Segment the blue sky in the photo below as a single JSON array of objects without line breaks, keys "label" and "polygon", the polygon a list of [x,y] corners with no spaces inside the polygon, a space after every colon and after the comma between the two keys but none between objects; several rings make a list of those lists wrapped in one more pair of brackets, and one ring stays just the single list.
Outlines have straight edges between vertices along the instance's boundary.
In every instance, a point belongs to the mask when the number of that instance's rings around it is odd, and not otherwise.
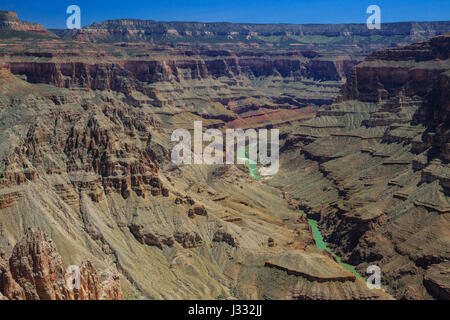
[{"label": "blue sky", "polygon": [[76,4],[81,8],[81,26],[89,25],[94,22],[99,22],[109,19],[127,18],[148,19],[163,21],[189,21],[212,22],[222,21],[233,22],[268,23],[365,23],[368,16],[366,9],[370,4],[375,4],[381,7],[381,22],[416,21],[429,21],[450,20],[450,0],[429,0],[425,1],[409,0],[366,1],[330,0],[280,0],[276,1],[258,0],[225,0],[221,1],[211,0],[88,0],[0,0],[0,10],[12,10],[18,12],[21,19],[25,21],[38,22],[49,28],[65,28],[67,5]]}]

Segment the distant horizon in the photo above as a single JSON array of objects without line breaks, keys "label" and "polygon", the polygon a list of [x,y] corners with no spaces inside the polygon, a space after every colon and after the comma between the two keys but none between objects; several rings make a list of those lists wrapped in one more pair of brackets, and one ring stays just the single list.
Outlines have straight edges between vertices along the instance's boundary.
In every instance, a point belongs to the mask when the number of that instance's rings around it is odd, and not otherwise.
[{"label": "distant horizon", "polygon": [[[118,18],[116,19],[108,19],[98,22],[93,22],[92,24],[83,26],[83,28],[91,26],[93,24],[100,24],[107,21],[129,20],[142,21],[152,21],[158,23],[192,23],[215,24],[235,24],[258,25],[365,25],[365,23],[346,22],[338,23],[282,23],[284,22],[276,23],[262,23],[240,22],[218,21],[186,21],[178,20],[174,21],[162,20],[146,19],[124,18]],[[413,23],[427,23],[450,22],[450,18],[449,20],[444,20],[422,21],[402,21],[386,22],[383,24],[390,24]],[[49,30],[63,30],[67,28],[46,28]],[[35,22],[33,21],[24,21],[27,22]]]},{"label": "distant horizon", "polygon": [[[193,23],[216,24],[236,24],[259,25],[365,25],[365,23],[357,22],[349,22],[327,23],[328,22],[320,23],[287,23],[283,22],[273,23],[264,23],[244,22],[216,21],[199,21],[177,20],[162,20],[148,19],[126,18],[116,18],[114,19],[108,19],[98,22],[94,22],[88,25],[84,25],[83,28],[91,26],[93,24],[100,24],[107,21],[129,20],[142,21],[152,21],[158,23]],[[385,22],[385,24],[415,23],[422,23],[445,22],[450,22],[450,19],[446,20],[439,20],[419,21],[415,20],[407,21],[399,21]],[[20,18],[20,14],[17,12],[19,20],[30,23],[36,23],[36,21],[26,21]],[[45,28],[49,29],[58,30],[63,30],[67,28]],[[1,11],[14,11],[12,10],[0,10]]]},{"label": "distant horizon", "polygon": [[56,2],[48,0],[24,0],[20,2],[13,0],[3,0],[0,9],[6,11],[15,11],[22,21],[39,23],[48,29],[66,29],[65,22],[68,16],[66,10],[69,5],[75,4],[81,8],[81,26],[84,27],[110,20],[150,20],[158,22],[232,23],[237,24],[277,24],[300,25],[347,24],[364,24],[369,16],[366,12],[368,6],[374,4],[381,8],[381,23],[436,22],[450,21],[450,1],[432,0],[425,1],[411,0],[386,1],[364,0],[358,2],[347,0],[336,1],[330,0],[281,0],[277,1],[259,0],[237,0],[219,1],[197,0],[186,1],[180,0],[153,1],[145,0],[132,1],[125,3],[118,0],[102,0],[92,1],[82,0],[60,1]]}]

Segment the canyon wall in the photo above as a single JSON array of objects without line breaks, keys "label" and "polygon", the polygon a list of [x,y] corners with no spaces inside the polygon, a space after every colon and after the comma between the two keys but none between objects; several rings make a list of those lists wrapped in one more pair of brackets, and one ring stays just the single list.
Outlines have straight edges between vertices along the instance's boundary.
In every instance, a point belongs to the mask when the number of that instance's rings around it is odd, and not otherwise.
[{"label": "canyon wall", "polygon": [[362,63],[357,65],[333,105],[319,109],[316,117],[294,126],[286,138],[281,169],[286,171],[269,183],[284,189],[310,217],[317,220],[326,240],[335,252],[363,273],[369,264],[381,267],[383,285],[398,299],[446,299],[449,281],[448,272],[440,273],[436,271],[445,269],[449,259],[449,184],[448,141],[449,137],[448,108],[448,84],[450,35],[446,34],[426,41],[399,48],[379,51],[369,55]]},{"label": "canyon wall", "polygon": [[382,29],[369,30],[365,24],[307,24],[303,25],[289,24],[261,24],[227,23],[170,22],[161,22],[149,20],[123,19],[119,20],[110,20],[90,25],[79,30],[52,30],[63,37],[85,41],[100,42],[139,42],[143,41],[167,43],[182,42],[187,43],[197,41],[207,43],[249,43],[287,46],[297,43],[320,45],[335,42],[349,44],[354,44],[354,37],[367,38],[367,43],[382,44],[398,42],[399,37],[404,39],[405,43],[423,40],[447,32],[450,27],[449,21],[435,22],[416,22],[384,23]]}]

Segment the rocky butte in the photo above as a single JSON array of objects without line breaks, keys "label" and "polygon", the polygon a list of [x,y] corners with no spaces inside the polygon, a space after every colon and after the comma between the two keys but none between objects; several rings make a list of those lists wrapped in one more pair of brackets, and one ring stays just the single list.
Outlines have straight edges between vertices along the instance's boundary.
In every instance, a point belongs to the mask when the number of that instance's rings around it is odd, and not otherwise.
[{"label": "rocky butte", "polygon": [[[112,20],[75,31],[50,30],[21,22],[14,13],[0,13],[0,245],[0,298],[7,299],[298,299],[449,299],[449,143],[448,139],[449,83],[449,22],[384,24],[382,30],[367,31],[361,25],[315,26],[177,23],[131,20]],[[280,164],[277,175],[260,179],[251,178],[247,165],[174,165],[170,159],[172,131],[179,128],[193,128],[194,121],[202,121],[204,129],[279,129]],[[338,262],[328,251],[319,249],[308,219],[314,219],[331,250],[364,277],[368,265],[378,265],[382,271],[382,290],[368,289],[365,280]],[[74,265],[80,268],[82,287],[76,291],[67,287],[67,267]]]},{"label": "rocky butte", "polygon": [[10,11],[0,11],[0,29],[2,33],[2,36],[27,36],[27,31],[35,35],[44,35],[49,36],[50,34],[43,26],[37,23],[32,23],[20,21],[16,12]]}]

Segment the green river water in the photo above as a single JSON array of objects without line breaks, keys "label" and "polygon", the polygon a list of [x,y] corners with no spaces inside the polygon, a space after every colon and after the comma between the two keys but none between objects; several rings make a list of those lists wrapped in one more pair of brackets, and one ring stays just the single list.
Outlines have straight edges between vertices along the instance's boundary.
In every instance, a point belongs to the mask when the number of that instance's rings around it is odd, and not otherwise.
[{"label": "green river water", "polygon": [[257,164],[252,161],[248,158],[249,150],[252,148],[256,147],[258,145],[255,143],[248,145],[244,148],[240,148],[237,152],[237,157],[244,159],[245,159],[247,167],[248,167],[250,176],[255,179],[260,179],[261,177],[259,174],[258,169],[259,171]]},{"label": "green river water", "polygon": [[[359,278],[364,279],[355,269],[354,267],[350,265],[343,262],[340,257],[339,257],[328,248],[326,242],[325,242],[321,233],[318,228],[317,221],[312,219],[308,219],[308,224],[310,225],[316,245],[319,249],[328,251],[336,260],[339,264],[348,270],[352,272],[355,276]],[[255,147],[257,144],[252,144],[238,150],[236,155],[240,158],[245,159],[247,167],[248,167],[250,176],[255,179],[260,179],[259,171],[257,164],[252,161],[248,158],[248,154],[250,149]],[[306,214],[302,212],[303,215],[306,216]]]},{"label": "green river water", "polygon": [[[364,279],[355,269],[354,267],[350,265],[343,262],[342,261],[340,257],[339,257],[329,249],[320,232],[317,225],[317,221],[316,221],[312,219],[308,219],[308,222],[311,227],[315,241],[317,247],[322,250],[326,250],[335,258],[337,262],[345,268],[350,271],[356,276],[359,278]],[[305,216],[307,215],[303,213]]]}]

